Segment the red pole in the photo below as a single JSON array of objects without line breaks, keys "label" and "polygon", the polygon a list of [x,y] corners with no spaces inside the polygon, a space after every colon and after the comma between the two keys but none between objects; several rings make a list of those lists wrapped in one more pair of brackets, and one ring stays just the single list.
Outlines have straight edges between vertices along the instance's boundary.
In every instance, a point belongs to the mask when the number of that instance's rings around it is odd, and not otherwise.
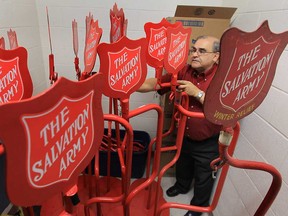
[{"label": "red pole", "polygon": [[258,208],[254,216],[264,216],[272,204],[281,188],[282,183],[282,179],[281,175],[278,170],[271,165],[261,162],[249,161],[239,160],[231,157],[228,152],[227,147],[225,150],[225,156],[227,159],[227,163],[232,166],[239,168],[257,170],[261,170],[267,172],[271,174],[273,178],[271,185],[267,193],[262,202]]},{"label": "red pole", "polygon": [[152,184],[152,183],[156,178],[157,177],[160,166],[160,156],[162,140],[163,122],[163,113],[162,108],[158,105],[154,104],[150,104],[138,108],[129,112],[129,114],[128,118],[131,118],[135,116],[150,110],[155,110],[158,114],[157,128],[157,132],[156,137],[157,137],[156,142],[154,158],[154,162],[155,166],[153,166],[151,175],[143,183],[138,186],[132,191],[131,191],[127,197],[125,202],[127,211],[126,210],[127,215],[125,216],[130,216],[129,208],[130,210],[130,205],[132,200],[138,193],[146,188]]},{"label": "red pole", "polygon": [[53,84],[56,80],[57,82],[58,75],[55,71],[54,60],[54,56],[52,50],[52,45],[50,29],[50,24],[49,20],[48,7],[46,7],[47,20],[48,28],[48,32],[50,48],[49,63],[49,74],[50,84]]},{"label": "red pole", "polygon": [[0,143],[0,155],[4,154],[5,150],[3,144]]}]

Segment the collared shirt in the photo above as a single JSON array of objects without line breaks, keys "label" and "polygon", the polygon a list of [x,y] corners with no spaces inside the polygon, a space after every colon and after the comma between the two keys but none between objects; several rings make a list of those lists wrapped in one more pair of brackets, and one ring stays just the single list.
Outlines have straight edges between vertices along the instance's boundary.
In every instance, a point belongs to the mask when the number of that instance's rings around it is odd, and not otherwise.
[{"label": "collared shirt", "polygon": [[[196,118],[188,117],[187,119],[185,132],[185,136],[193,140],[204,140],[213,136],[219,133],[221,129],[221,125],[216,125],[204,118]],[[210,70],[205,73],[198,74],[191,66],[187,64],[178,74],[178,80],[186,80],[191,82],[205,93],[217,69],[216,63]],[[189,111],[196,112],[203,112],[203,106],[195,97],[191,96],[189,98]],[[162,77],[161,82],[169,82],[171,79],[171,75],[167,74]],[[159,94],[164,93],[163,91]]]}]

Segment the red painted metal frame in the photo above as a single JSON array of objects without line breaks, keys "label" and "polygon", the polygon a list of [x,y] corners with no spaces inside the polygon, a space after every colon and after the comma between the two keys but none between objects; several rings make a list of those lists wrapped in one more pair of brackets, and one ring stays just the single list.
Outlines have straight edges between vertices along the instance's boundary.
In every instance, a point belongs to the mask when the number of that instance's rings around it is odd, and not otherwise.
[{"label": "red painted metal frame", "polygon": [[[158,105],[154,104],[150,104],[138,108],[129,112],[127,111],[125,116],[128,120],[143,113],[148,111],[155,110],[158,114],[158,118],[157,137],[159,137],[156,142],[156,146],[154,158],[155,158],[153,169],[151,176],[142,184],[138,187],[129,192],[131,175],[132,159],[132,151],[133,131],[130,124],[125,120],[126,119],[116,115],[108,114],[104,115],[104,120],[114,121],[119,123],[125,127],[128,132],[129,141],[128,148],[126,154],[130,156],[126,160],[126,168],[123,162],[121,166],[127,173],[122,176],[123,194],[117,197],[109,197],[105,196],[99,197],[92,197],[85,202],[86,209],[85,214],[90,215],[89,207],[94,203],[109,203],[122,202],[123,206],[123,215],[130,216],[128,215],[133,215],[133,209],[130,205],[134,197],[143,190],[151,184],[157,177],[159,171],[160,163],[160,151],[162,141],[163,119],[163,113],[162,108]],[[96,159],[95,166],[96,186],[99,179],[99,165]],[[125,161],[123,157],[124,156],[120,157],[120,161]],[[114,210],[119,214],[119,208]],[[123,151],[124,147],[122,145],[120,151]],[[98,150],[95,156],[99,155]],[[102,206],[97,205],[98,209]],[[126,100],[125,103],[129,102]],[[98,213],[102,212],[100,210]],[[108,166],[112,164],[108,164]],[[131,130],[132,132],[129,132]],[[97,194],[97,188],[96,191]],[[113,206],[110,207],[113,208]]]},{"label": "red painted metal frame", "polygon": [[[155,110],[156,111],[158,115],[157,124],[157,133],[155,141],[154,161],[153,163],[152,172],[150,176],[145,179],[145,181],[131,191],[128,196],[126,200],[127,216],[131,215],[131,203],[136,196],[142,191],[149,187],[157,177],[160,169],[160,156],[161,152],[162,138],[163,124],[164,116],[162,108],[158,105],[154,104],[150,104],[138,108],[129,112],[128,117],[129,119],[143,113],[151,110]],[[148,172],[146,169],[146,173]],[[134,181],[138,181],[140,180],[136,180]]]},{"label": "red painted metal frame", "polygon": [[[278,193],[281,187],[281,175],[274,167],[268,164],[260,162],[238,160],[231,157],[234,151],[235,147],[240,131],[240,127],[238,120],[248,115],[257,108],[265,97],[271,85],[274,75],[276,66],[279,58],[287,43],[288,37],[288,32],[284,32],[280,34],[275,34],[271,32],[268,25],[268,21],[264,21],[257,31],[250,33],[244,32],[236,28],[232,28],[226,31],[221,38],[221,47],[220,64],[218,70],[205,95],[204,108],[205,117],[210,121],[223,127],[219,137],[219,149],[220,155],[218,159],[212,161],[211,166],[215,171],[222,168],[222,170],[211,205],[207,207],[203,207],[187,205],[176,203],[167,203],[161,206],[157,211],[157,216],[164,210],[168,208],[182,208],[193,211],[204,212],[211,212],[217,205],[223,186],[225,178],[227,174],[228,165],[240,168],[266,171],[273,176],[273,180],[269,190],[255,214],[259,216],[265,215]],[[264,56],[270,56],[273,50],[273,59],[267,70],[263,69],[263,73],[259,73],[262,77],[258,77],[258,81],[265,75],[266,78],[261,80],[261,84],[251,94],[247,95],[243,98],[237,99],[241,102],[234,104],[236,100],[235,95],[231,94],[227,98],[226,91],[223,95],[224,90],[220,88],[224,86],[231,80],[237,76],[240,77],[236,72],[240,72],[256,62],[253,62],[249,65],[239,63],[240,56],[244,53],[252,52],[253,48],[257,54],[253,55],[253,59],[259,61]],[[196,117],[190,112],[178,105],[179,111],[191,117]],[[165,172],[165,167],[160,171],[159,180],[162,176],[162,171]],[[241,87],[245,87],[248,83],[244,83]],[[222,117],[215,117],[221,113]],[[223,86],[218,84],[223,82]],[[177,152],[175,157],[177,158]],[[220,165],[215,164],[220,163]]]},{"label": "red painted metal frame", "polygon": [[[158,115],[157,128],[157,132],[154,156],[154,161],[151,175],[142,183],[137,187],[129,191],[128,195],[126,190],[124,195],[116,197],[93,197],[86,201],[85,204],[87,207],[85,211],[88,216],[89,212],[88,206],[94,203],[104,203],[102,202],[110,203],[122,201],[122,203],[124,199],[123,208],[124,206],[124,211],[123,215],[127,216],[132,215],[135,210],[131,205],[134,199],[140,192],[144,190],[148,187],[154,182],[158,175],[160,167],[160,159],[162,139],[163,123],[164,118],[162,109],[159,105],[155,104],[151,104],[143,106],[129,112],[128,99],[123,99],[125,100],[120,100],[125,111],[122,110],[122,117],[116,115],[108,114],[104,115],[104,119],[115,120],[113,121],[123,124],[127,119],[127,122],[132,118],[139,115],[149,111],[155,110]],[[122,179],[124,184],[126,184],[125,188],[129,190],[131,174],[132,160],[128,160],[126,163],[126,169],[130,171],[126,178]],[[95,176],[99,175],[99,170],[95,168]],[[115,209],[115,214],[120,214],[119,209]],[[109,167],[112,165],[108,162],[107,167]],[[108,179],[111,178],[115,178],[108,175]],[[143,216],[146,215],[143,209]],[[97,163],[96,168],[100,166]],[[98,208],[101,208],[101,206],[97,205]],[[132,142],[131,146],[134,144]],[[123,149],[123,146],[120,147]],[[98,155],[98,151],[96,155]],[[113,208],[113,206],[110,207]]]},{"label": "red painted metal frame", "polygon": [[[121,165],[122,181],[121,186],[122,184],[122,192],[120,195],[111,197],[106,195],[100,196],[99,191],[100,190],[97,186],[97,181],[98,183],[100,179],[99,172],[99,159],[99,149],[96,150],[95,161],[95,174],[96,196],[91,197],[84,202],[85,210],[85,215],[90,215],[90,211],[89,209],[93,204],[98,203],[115,203],[120,202],[124,205],[126,198],[128,195],[130,185],[131,177],[132,157],[133,149],[132,151],[133,145],[133,130],[131,124],[123,118],[116,115],[108,114],[104,114],[104,120],[111,122],[111,121],[116,122],[120,124],[124,127],[126,131],[126,135],[122,144],[118,150]],[[97,212],[101,214],[101,206],[97,204]],[[123,206],[123,215],[126,215],[126,210]],[[125,152],[125,159],[124,156],[124,150]]]},{"label": "red painted metal frame", "polygon": [[0,155],[4,154],[4,147],[0,142]]},{"label": "red painted metal frame", "polygon": [[[231,157],[235,150],[240,131],[240,125],[238,121],[233,128],[223,128],[223,129],[219,138],[219,150],[220,154],[219,158],[211,162],[211,167],[216,171],[221,169],[221,173],[219,177],[213,198],[210,206],[204,207],[182,204],[173,202],[165,203],[158,207],[158,204],[156,200],[154,211],[155,210],[153,215],[160,216],[163,211],[172,208],[186,209],[187,210],[202,212],[211,212],[216,208],[222,191],[229,167],[229,165],[238,168],[258,170],[266,171],[273,176],[273,180],[269,190],[266,195],[263,201],[257,210],[254,216],[260,216],[265,215],[271,205],[276,197],[281,187],[281,183],[282,179],[280,173],[271,165],[260,162],[238,160]],[[181,97],[178,95],[182,93],[175,91],[174,116],[176,116],[177,111],[181,113],[177,120],[179,123],[177,137],[175,146],[165,147],[161,147],[161,152],[175,150],[177,151],[174,157],[168,164],[163,167],[158,176],[156,199],[157,201],[160,195],[161,181],[164,174],[171,166],[175,164],[179,157],[182,144],[187,116],[197,118],[204,118],[204,113],[198,113],[187,111],[188,105],[188,96],[183,93]],[[159,135],[157,133],[157,137],[152,140],[149,146],[149,150],[147,162],[147,170],[150,169],[152,145]],[[226,133],[230,134],[231,138],[228,143],[223,143],[223,138],[220,137]],[[170,134],[174,127],[172,124],[167,133],[161,134],[162,138]],[[152,196],[148,196],[147,208],[150,208],[152,204],[149,202]],[[129,195],[127,201],[129,203],[134,195]],[[147,177],[145,178],[149,179],[149,172],[146,172]],[[139,188],[144,188],[147,186],[140,185]],[[173,125],[175,121],[173,117],[172,121]],[[169,86],[169,84],[164,84],[165,86]],[[216,163],[220,163],[220,165],[216,165]]]},{"label": "red painted metal frame", "polygon": [[282,178],[281,175],[277,169],[271,165],[262,162],[252,161],[248,161],[240,160],[233,158],[230,156],[226,146],[224,149],[224,156],[227,160],[227,164],[228,164],[234,167],[239,168],[257,170],[261,170],[267,172],[271,174],[273,178],[271,185],[268,191],[260,205],[254,215],[255,216],[264,216],[267,212],[275,199],[277,195],[280,190],[282,182]]},{"label": "red painted metal frame", "polygon": [[[160,216],[162,211],[163,211],[168,208],[173,208],[184,209],[192,211],[203,212],[212,212],[216,207],[218,203],[223,187],[227,174],[229,167],[230,166],[226,165],[221,168],[223,169],[222,170],[215,190],[215,193],[211,202],[211,205],[207,207],[194,206],[187,204],[183,204],[175,202],[172,202],[166,203],[158,208],[156,214],[155,212],[155,216]],[[230,147],[226,150],[230,152],[228,153],[232,155],[234,151],[236,146],[240,130],[240,125],[238,122],[234,129],[235,130],[233,138]],[[180,153],[181,147],[179,150],[178,148],[175,156],[171,162],[164,167],[163,168],[160,173],[158,179],[162,180],[161,179],[166,170],[174,164],[177,160]],[[179,109],[181,113],[186,114],[187,116],[199,118],[203,118],[205,116],[198,113],[196,113],[190,112],[186,110],[181,106],[176,107]],[[219,150],[221,153],[221,148],[219,144]],[[161,182],[159,182],[160,186]],[[180,144],[175,144],[178,145]]]},{"label": "red painted metal frame", "polygon": [[[221,134],[219,140],[219,150],[220,154],[219,158],[211,162],[211,167],[215,167],[217,170],[222,169],[211,204],[210,206],[204,207],[194,206],[185,204],[175,203],[165,203],[164,205],[160,206],[155,215],[160,216],[162,211],[168,208],[175,208],[184,209],[192,211],[203,212],[212,212],[216,207],[218,203],[228,171],[229,165],[237,168],[257,170],[261,170],[267,172],[271,174],[273,178],[271,185],[267,193],[254,215],[257,216],[264,216],[272,204],[276,197],[281,187],[282,181],[281,175],[277,169],[270,165],[262,162],[251,161],[247,161],[236,159],[231,157],[235,149],[239,135],[240,131],[240,125],[237,121],[237,123],[233,129],[229,128],[229,130],[223,129],[222,133],[229,133],[232,137],[227,144],[221,142]],[[158,178],[160,182],[164,173],[173,163],[174,159],[176,163],[177,153],[175,158],[161,170]],[[215,166],[216,162],[220,162],[219,167]],[[193,117],[193,113],[190,113],[189,117]],[[182,110],[182,108],[179,109]]]},{"label": "red painted metal frame", "polygon": [[[165,148],[161,147],[162,138],[170,134],[168,133],[173,130],[172,123],[170,130],[164,134],[162,134],[163,126],[163,116],[162,109],[158,105],[154,105],[154,109],[158,112],[158,117],[157,136],[151,141],[149,145],[147,162],[146,173],[146,177],[143,181],[143,179],[135,180],[141,182],[137,187],[132,190],[127,198],[126,202],[127,208],[131,210],[131,203],[136,196],[142,191],[148,189],[148,195],[144,197],[148,198],[147,199],[146,208],[140,213],[144,213],[146,215],[155,215],[156,210],[158,206],[160,198],[161,182],[159,174],[160,164],[160,158],[161,152],[170,150],[181,149],[182,141],[184,134],[185,127],[186,121],[186,116],[182,115],[178,120],[180,123],[179,128],[181,129],[178,133],[177,142],[176,146],[172,147]],[[156,202],[152,203],[153,195],[152,188],[152,184],[154,183],[157,176],[159,177],[156,183],[157,190],[155,196],[155,201]],[[153,145],[156,141],[152,170],[150,170],[152,151]],[[130,112],[128,116],[130,118],[133,116],[139,115],[142,111],[133,110],[135,111]],[[138,108],[144,110],[148,110],[152,108],[151,104],[144,107]],[[169,165],[173,165],[179,157],[180,151],[176,157],[173,162],[169,163]],[[187,110],[188,107],[188,97],[186,97],[186,101],[185,106]],[[176,93],[176,98],[179,98],[179,94]],[[140,211],[137,212],[139,215]],[[179,103],[181,102],[175,100]],[[132,213],[131,212],[126,213]]]}]

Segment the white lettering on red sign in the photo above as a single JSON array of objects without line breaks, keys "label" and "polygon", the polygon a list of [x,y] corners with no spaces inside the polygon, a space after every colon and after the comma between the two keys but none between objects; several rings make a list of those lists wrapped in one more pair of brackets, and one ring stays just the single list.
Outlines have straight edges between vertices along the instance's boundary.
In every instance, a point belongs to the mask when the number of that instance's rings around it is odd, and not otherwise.
[{"label": "white lettering on red sign", "polygon": [[[238,64],[237,71],[240,71],[239,75],[232,80],[227,80],[224,84],[224,90],[221,95],[222,99],[226,97],[231,93],[235,91],[238,91],[235,98],[234,97],[233,105],[238,102],[246,98],[248,94],[258,87],[259,84],[267,71],[268,67],[271,63],[272,57],[276,49],[276,48],[272,49],[269,53],[259,59],[258,58],[258,54],[261,49],[261,44],[255,47],[248,52],[245,53],[238,58]],[[248,65],[250,66],[241,72],[242,68],[247,66]]]},{"label": "white lettering on red sign", "polygon": [[65,179],[68,179],[73,172],[88,153],[92,145],[94,133],[92,117],[92,102],[93,92],[92,92],[80,99],[74,100],[63,98],[60,103],[50,110],[41,114],[22,117],[28,138],[28,162],[29,178],[32,185],[36,187],[43,187]]},{"label": "white lettering on red sign", "polygon": [[[165,53],[167,41],[166,30],[167,29],[163,27],[164,29],[157,33],[156,33],[151,37],[150,42],[149,48],[148,50],[150,55],[155,57],[156,59],[161,60],[163,59]],[[151,30],[152,32],[156,32],[156,30],[152,29]]]},{"label": "white lettering on red sign", "polygon": [[170,52],[168,56],[168,60],[173,67],[174,65],[174,68],[179,65],[179,61],[183,60],[185,53],[184,54],[186,43],[186,42],[187,41],[183,40],[183,36],[179,36],[179,37],[172,41],[172,48],[173,48],[171,52]]},{"label": "white lettering on red sign", "polygon": [[[68,127],[65,131],[45,155],[44,159],[38,161],[32,165],[32,171],[39,174],[35,176],[34,181],[39,181],[47,171],[65,150],[70,144],[70,149],[66,153],[66,155],[62,156],[61,159],[59,173],[59,177],[62,177],[62,172],[66,170],[69,165],[73,163],[77,153],[81,150],[81,146],[86,145],[86,136],[88,132],[88,126],[85,126],[88,118],[89,108],[89,104],[87,106]],[[68,107],[64,107],[58,115],[40,131],[40,136],[43,140],[43,145],[46,146],[49,140],[53,139],[58,132],[64,127],[69,120],[69,111]]]},{"label": "white lettering on red sign", "polygon": [[10,61],[5,61],[1,60],[0,73],[0,104],[6,103],[13,100],[20,100],[23,94],[22,79],[20,74],[19,73],[19,66],[18,61],[19,63],[19,59],[18,57]]},{"label": "white lettering on red sign", "polygon": [[137,74],[139,70],[139,62],[140,58],[139,57],[139,53],[137,52],[135,56],[134,56],[130,59],[128,58],[128,54],[129,53],[125,52],[113,61],[114,68],[116,69],[116,73],[115,74],[111,74],[110,79],[110,86],[112,87],[117,84],[117,83],[122,81],[121,88],[122,89],[126,88],[125,87],[130,85],[137,76]]}]

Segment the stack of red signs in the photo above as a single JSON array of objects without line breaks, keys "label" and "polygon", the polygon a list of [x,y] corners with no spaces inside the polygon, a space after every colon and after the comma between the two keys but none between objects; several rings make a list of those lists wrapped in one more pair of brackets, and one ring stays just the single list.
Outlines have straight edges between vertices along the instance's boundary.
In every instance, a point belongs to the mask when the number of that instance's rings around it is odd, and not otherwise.
[{"label": "stack of red signs", "polygon": [[83,80],[91,76],[93,69],[95,65],[97,53],[97,46],[99,45],[100,39],[101,39],[103,30],[99,27],[98,22],[98,20],[94,20],[92,15],[89,12],[89,14],[86,18],[86,34],[85,39],[84,60],[84,70],[81,74],[81,71],[79,65],[78,48],[79,50],[78,39],[78,30],[77,23],[74,19],[72,22],[73,42],[73,46],[75,57],[74,63],[78,81],[79,80]]},{"label": "stack of red signs", "polygon": [[145,31],[148,42],[147,59],[147,63],[152,67],[156,68],[156,77],[158,80],[158,84],[161,84],[160,81],[162,75],[162,71],[163,67],[170,73],[176,76],[179,70],[183,68],[187,61],[189,48],[189,40],[191,33],[191,29],[184,29],[181,23],[177,22],[174,24],[169,23],[166,19],[163,18],[160,23],[146,23],[144,26]]}]

